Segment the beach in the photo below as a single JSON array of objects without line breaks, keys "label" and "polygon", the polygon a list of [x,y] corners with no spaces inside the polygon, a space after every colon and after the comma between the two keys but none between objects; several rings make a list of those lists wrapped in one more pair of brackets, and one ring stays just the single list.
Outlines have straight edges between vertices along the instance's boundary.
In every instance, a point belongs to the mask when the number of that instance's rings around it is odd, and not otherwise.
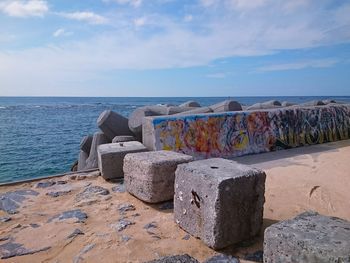
[{"label": "beach", "polygon": [[[193,238],[175,224],[172,211],[172,202],[153,205],[145,203],[126,193],[121,182],[108,182],[101,178],[98,171],[86,172],[9,185],[1,185],[0,190],[1,195],[20,190],[29,190],[17,209],[17,213],[11,214],[0,211],[0,217],[11,218],[6,222],[0,224],[0,253],[2,258],[11,254],[3,248],[14,248],[17,243],[17,249],[13,250],[14,256],[8,259],[3,259],[3,262],[99,262],[144,262],[169,255],[188,254],[201,262],[220,252],[238,257],[243,262],[251,262],[243,259],[258,254],[262,250],[263,230],[268,226],[278,221],[291,218],[305,211],[312,210],[322,214],[350,220],[350,194],[348,190],[350,186],[350,140],[335,142],[280,151],[234,158],[237,162],[251,165],[264,170],[266,174],[264,217],[263,229],[258,237],[219,251],[214,251],[203,244],[201,240]],[[70,214],[60,214],[68,211],[76,211]]]}]

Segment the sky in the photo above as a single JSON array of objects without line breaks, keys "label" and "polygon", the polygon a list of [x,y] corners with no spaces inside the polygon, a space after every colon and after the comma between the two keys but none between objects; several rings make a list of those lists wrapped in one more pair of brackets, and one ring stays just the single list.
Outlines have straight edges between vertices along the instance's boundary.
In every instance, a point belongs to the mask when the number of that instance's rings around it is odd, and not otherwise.
[{"label": "sky", "polygon": [[305,96],[309,95],[342,96],[350,95],[350,1],[332,0],[73,0],[0,0],[0,96],[210,96]]}]

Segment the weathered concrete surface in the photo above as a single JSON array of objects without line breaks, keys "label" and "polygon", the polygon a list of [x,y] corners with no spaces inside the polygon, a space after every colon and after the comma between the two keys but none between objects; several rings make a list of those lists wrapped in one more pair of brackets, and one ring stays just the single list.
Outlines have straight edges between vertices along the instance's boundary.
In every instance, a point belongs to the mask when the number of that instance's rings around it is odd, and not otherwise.
[{"label": "weathered concrete surface", "polygon": [[187,154],[199,159],[218,157],[227,158],[292,148],[302,146],[326,143],[350,138],[350,104],[330,104],[325,106],[305,107],[299,106],[266,110],[246,111],[240,111],[220,113],[198,114],[189,114],[145,118],[143,134],[143,142],[149,150],[170,150]]},{"label": "weathered concrete surface", "polygon": [[81,150],[79,153],[78,160],[78,164],[77,171],[81,171],[85,169],[86,165],[86,162],[89,156],[88,155],[85,151]]},{"label": "weathered concrete surface", "polygon": [[194,157],[170,151],[154,151],[152,152],[148,152],[128,154],[125,156],[123,169],[124,171],[124,178],[126,189],[127,191],[141,200],[151,203],[156,203],[173,199],[174,193],[175,170],[179,164],[186,163],[193,160]]},{"label": "weathered concrete surface", "polygon": [[112,141],[112,143],[126,142],[129,141],[137,141],[137,138],[133,136],[115,136]]},{"label": "weathered concrete surface", "polygon": [[217,158],[202,160],[179,165],[176,171],[174,207],[174,217],[177,224],[186,231],[192,235],[199,238],[210,247],[216,249],[220,249],[228,246],[248,239],[258,234],[262,225],[265,184],[265,173],[260,170],[228,160]]},{"label": "weathered concrete surface", "polygon": [[265,230],[264,241],[264,263],[273,263],[277,262],[290,263],[296,262],[301,263],[327,263],[350,262],[350,222],[339,218],[320,215],[314,212],[306,212],[290,220],[283,221],[272,225]]},{"label": "weathered concrete surface", "polygon": [[149,261],[146,263],[199,263],[196,259],[186,254],[184,255],[177,255],[164,257],[156,260]]},{"label": "weathered concrete surface", "polygon": [[94,136],[89,135],[88,136],[84,136],[82,140],[81,141],[80,145],[80,149],[86,153],[88,155],[90,153],[93,137]]},{"label": "weathered concrete surface", "polygon": [[39,193],[36,191],[29,189],[24,189],[22,190],[18,190],[1,194],[0,195],[0,210],[7,212],[9,214],[15,214],[18,212],[18,208],[20,208],[22,202],[31,196],[37,196]]},{"label": "weathered concrete surface", "polygon": [[[26,255],[0,260],[5,263],[62,262],[73,262],[74,258],[89,245],[95,245],[92,249],[81,256],[81,262],[93,263],[98,262],[112,263],[121,262],[141,262],[153,260],[166,256],[187,254],[202,262],[218,254],[205,245],[201,240],[191,237],[175,224],[172,209],[172,201],[154,205],[146,204],[126,192],[113,192],[112,187],[121,188],[123,184],[105,181],[97,172],[78,174],[4,186],[0,186],[0,194],[23,189],[35,190],[39,195],[29,197],[22,202],[17,214],[10,215],[0,210],[0,217],[11,217],[11,221],[0,223],[0,245],[10,242],[21,244],[30,251],[48,247],[52,249],[31,255]],[[321,213],[350,220],[349,204],[343,200],[350,200],[350,140],[332,143],[236,158],[240,163],[256,165],[267,173],[266,185],[263,229],[280,220],[290,219],[306,210],[316,210]],[[241,263],[254,262],[245,260],[250,255],[263,249],[263,230],[258,237],[242,244],[231,246],[219,252],[238,258]],[[76,195],[91,186],[100,186],[110,191],[109,195],[98,195],[100,201],[81,207],[77,207]],[[46,192],[51,191],[51,187],[43,188],[35,188],[38,183],[44,183],[48,181],[65,181],[74,188],[70,194],[48,199]],[[84,223],[74,223],[75,218],[47,223],[48,219],[63,212],[78,209],[89,215]],[[122,217],[136,223],[119,232],[109,226],[118,222]],[[136,210],[126,211],[124,216],[118,210],[123,204],[132,204]],[[85,234],[67,239],[78,227]],[[155,221],[157,228],[144,229],[145,225]],[[36,228],[30,227],[34,223],[40,226]]]},{"label": "weathered concrete surface", "polygon": [[258,103],[254,104],[248,107],[247,106],[247,110],[255,110],[268,109],[272,109],[277,107],[281,107],[282,105],[279,101],[275,100],[265,101],[267,102]]},{"label": "weathered concrete surface", "polygon": [[100,171],[103,178],[108,179],[119,178],[124,177],[123,167],[123,163],[125,155],[129,153],[143,152],[147,150],[145,146],[139,142],[132,141],[130,142],[118,143],[114,143],[102,145],[98,147],[98,166]]},{"label": "weathered concrete surface", "polygon": [[185,102],[179,105],[179,107],[201,107],[201,106],[198,102],[194,101],[189,101]]},{"label": "weathered concrete surface", "polygon": [[209,106],[210,110],[211,108],[213,112],[220,112],[237,111],[241,111],[242,109],[241,105],[239,102],[231,100],[225,100],[225,101]]},{"label": "weathered concrete surface", "polygon": [[110,142],[115,136],[122,135],[129,135],[133,136],[134,135],[130,130],[128,124],[128,119],[121,115],[115,112],[109,110],[105,110],[107,111],[102,112],[99,117],[97,121],[98,126],[104,133],[109,140]]},{"label": "weathered concrete surface", "polygon": [[96,132],[93,137],[92,145],[90,151],[88,159],[86,161],[85,169],[90,169],[99,167],[98,166],[98,162],[97,149],[99,145],[106,144],[110,142],[110,141],[106,135],[102,132]]}]

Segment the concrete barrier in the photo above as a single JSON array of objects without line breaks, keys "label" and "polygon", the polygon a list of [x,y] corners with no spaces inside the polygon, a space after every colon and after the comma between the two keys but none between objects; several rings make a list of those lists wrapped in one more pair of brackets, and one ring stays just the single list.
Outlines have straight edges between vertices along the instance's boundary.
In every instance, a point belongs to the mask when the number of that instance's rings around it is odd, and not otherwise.
[{"label": "concrete barrier", "polygon": [[219,103],[209,106],[210,109],[214,112],[220,112],[237,111],[241,111],[242,109],[241,104],[236,101],[230,100],[226,100]]},{"label": "concrete barrier", "polygon": [[110,141],[106,135],[102,132],[96,132],[93,137],[92,144],[89,155],[89,157],[86,161],[86,164],[85,169],[89,169],[96,168],[98,167],[97,150],[98,146],[103,144],[110,143]]},{"label": "concrete barrier", "polygon": [[121,115],[115,112],[109,110],[105,110],[107,111],[102,112],[99,117],[97,121],[98,126],[104,133],[111,142],[115,136],[122,135],[134,135],[130,130],[128,124],[128,119]]},{"label": "concrete barrier", "polygon": [[127,191],[139,199],[146,202],[153,203],[161,202],[173,199],[174,195],[174,191],[175,171],[178,165],[182,163],[186,163],[193,160],[194,157],[170,151],[153,151],[151,152],[147,152],[128,154],[125,156],[123,169],[125,186]]},{"label": "concrete barrier", "polygon": [[88,159],[88,155],[85,151],[81,150],[79,154],[78,160],[78,164],[77,171],[81,171],[85,169],[86,165],[86,160]]},{"label": "concrete barrier", "polygon": [[275,100],[265,101],[267,102],[258,103],[254,104],[248,107],[247,106],[247,110],[253,110],[268,109],[272,109],[277,107],[281,107],[282,105],[279,101]]},{"label": "concrete barrier", "polygon": [[80,149],[86,153],[89,154],[90,152],[91,147],[93,138],[93,136],[89,135],[88,136],[84,136],[80,144]]},{"label": "concrete barrier", "polygon": [[295,147],[336,141],[350,138],[350,105],[331,104],[326,106],[281,108],[268,110],[232,112],[204,114],[161,116],[162,117],[145,118],[145,122],[143,134],[143,142],[149,150],[171,150],[187,154],[199,158],[221,157],[226,158]]},{"label": "concrete barrier", "polygon": [[175,222],[188,233],[199,238],[208,246],[215,249],[220,249],[248,239],[258,234],[261,228],[263,220],[263,207],[265,200],[264,196],[266,175],[263,171],[239,164],[233,161],[220,158],[213,158],[215,159],[202,160],[179,165],[176,171],[174,205],[174,214]]},{"label": "concrete barrier", "polygon": [[126,142],[131,141],[137,141],[137,138],[133,136],[115,136],[112,141],[112,143]]},{"label": "concrete barrier", "polygon": [[189,101],[185,102],[179,105],[179,107],[201,107],[201,106],[198,102],[194,101]]},{"label": "concrete barrier", "polygon": [[318,263],[341,262],[350,262],[350,222],[344,220],[339,218],[323,216],[313,212],[306,212],[293,219],[280,222],[272,225],[265,230],[264,239],[264,263],[287,262],[307,263],[312,262]]}]

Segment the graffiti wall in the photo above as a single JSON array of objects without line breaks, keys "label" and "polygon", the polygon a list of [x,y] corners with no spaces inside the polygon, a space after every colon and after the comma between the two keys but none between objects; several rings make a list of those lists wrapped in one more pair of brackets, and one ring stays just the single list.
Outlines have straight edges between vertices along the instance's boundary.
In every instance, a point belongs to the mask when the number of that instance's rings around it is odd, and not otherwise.
[{"label": "graffiti wall", "polygon": [[295,147],[329,142],[346,139],[350,137],[350,105],[334,105],[310,108],[283,108],[266,111],[242,112],[232,112],[216,114],[206,114],[189,116],[165,117],[155,117],[150,120],[152,131],[146,136],[154,136],[151,141],[153,145],[146,145],[154,150],[171,150],[188,154],[201,158],[218,157],[232,157]]}]

